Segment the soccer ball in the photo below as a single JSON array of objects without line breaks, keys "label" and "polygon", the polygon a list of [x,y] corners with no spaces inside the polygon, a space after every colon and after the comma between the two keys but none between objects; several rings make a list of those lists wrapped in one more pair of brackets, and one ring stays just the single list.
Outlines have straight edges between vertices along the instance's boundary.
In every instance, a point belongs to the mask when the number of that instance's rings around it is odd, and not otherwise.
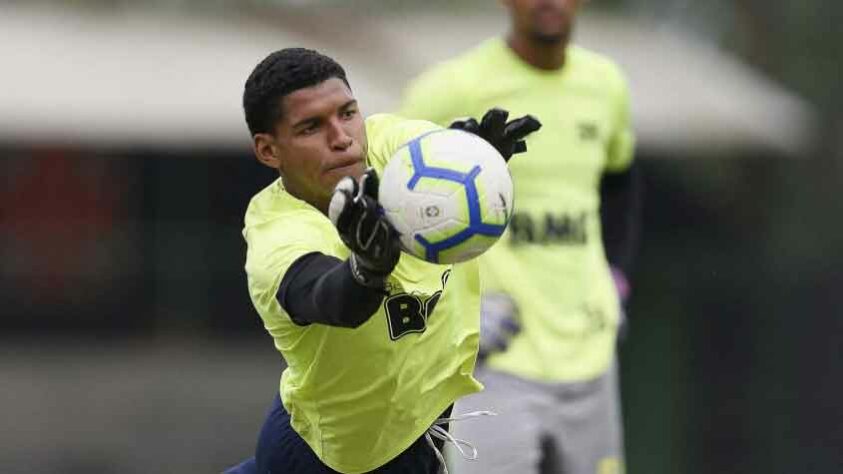
[{"label": "soccer ball", "polygon": [[386,166],[382,174],[379,190],[379,199],[387,218],[400,234],[401,247],[405,252],[432,263],[447,264],[461,262],[477,257],[493,245],[504,232],[512,212],[513,200],[513,185],[506,162],[494,147],[478,136],[460,130],[444,129],[421,135],[398,149]]}]

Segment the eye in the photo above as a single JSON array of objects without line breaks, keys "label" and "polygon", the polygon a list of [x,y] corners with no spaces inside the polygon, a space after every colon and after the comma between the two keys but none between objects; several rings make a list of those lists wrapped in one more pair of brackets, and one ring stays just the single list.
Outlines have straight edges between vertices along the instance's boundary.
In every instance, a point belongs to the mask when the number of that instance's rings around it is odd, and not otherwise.
[{"label": "eye", "polygon": [[346,109],[341,112],[341,117],[344,119],[348,120],[353,118],[357,113],[357,109],[353,107],[349,107],[351,108]]},{"label": "eye", "polygon": [[315,134],[318,129],[318,124],[314,123],[312,123],[300,129],[299,129],[296,134],[305,136]]}]

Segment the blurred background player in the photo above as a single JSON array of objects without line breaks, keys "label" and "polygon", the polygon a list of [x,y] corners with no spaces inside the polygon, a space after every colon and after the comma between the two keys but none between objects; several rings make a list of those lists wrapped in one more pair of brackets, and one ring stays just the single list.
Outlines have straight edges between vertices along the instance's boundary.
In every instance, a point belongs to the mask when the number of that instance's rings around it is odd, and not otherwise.
[{"label": "blurred background player", "polygon": [[[244,234],[248,247],[246,269],[252,302],[288,365],[259,437],[255,458],[231,472],[288,473],[437,473],[440,467],[442,435],[436,440],[434,425],[444,425],[455,399],[481,389],[472,375],[478,348],[479,285],[477,260],[451,266],[430,264],[414,258],[400,257],[397,234],[377,207],[377,174],[397,149],[418,135],[440,128],[429,122],[408,120],[381,114],[364,119],[341,66],[329,57],[308,49],[294,48],[275,51],[257,65],[246,82],[243,103],[257,161],[277,171],[281,177],[253,198],[246,213]],[[520,139],[540,126],[531,116],[505,124],[506,112],[495,111],[475,130],[509,157],[524,146]]]},{"label": "blurred background player", "polygon": [[487,358],[476,374],[487,389],[456,404],[456,414],[481,408],[497,411],[500,417],[454,428],[455,437],[473,440],[484,455],[475,463],[460,463],[459,473],[524,473],[606,474],[624,471],[624,452],[615,353],[617,332],[622,322],[622,303],[629,291],[627,280],[638,205],[638,182],[633,159],[634,137],[630,127],[627,84],[611,60],[569,43],[580,0],[503,0],[512,21],[507,37],[491,39],[456,58],[434,67],[410,84],[400,113],[444,124],[463,116],[471,116],[496,105],[518,113],[529,110],[546,125],[531,143],[528,158],[516,161],[510,167],[515,185],[515,211],[506,237],[480,258],[484,290],[480,352]]}]

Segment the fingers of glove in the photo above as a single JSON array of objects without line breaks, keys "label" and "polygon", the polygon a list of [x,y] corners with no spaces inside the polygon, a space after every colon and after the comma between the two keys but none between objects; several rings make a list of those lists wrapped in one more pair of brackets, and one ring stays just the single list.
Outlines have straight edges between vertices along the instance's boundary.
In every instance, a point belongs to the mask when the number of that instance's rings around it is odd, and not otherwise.
[{"label": "fingers of glove", "polygon": [[509,338],[503,337],[497,334],[487,334],[480,339],[480,353],[485,356],[488,355],[505,350],[509,344]]},{"label": "fingers of glove", "polygon": [[478,135],[479,135],[480,131],[480,126],[478,122],[473,118],[467,118],[469,119],[455,121],[450,124],[449,128],[461,130]]},{"label": "fingers of glove", "polygon": [[[368,168],[361,177],[360,182],[360,191],[359,195],[363,196],[364,195],[368,197],[377,204],[378,197],[379,179],[376,172],[373,168]],[[377,209],[378,205],[374,208]]]},{"label": "fingers of glove", "polygon": [[517,334],[521,331],[521,325],[517,318],[513,316],[500,317],[502,318],[487,317],[481,320],[481,331],[494,336],[508,339]]},{"label": "fingers of glove", "polygon": [[505,342],[504,347],[507,346],[510,339],[521,331],[521,327],[518,315],[518,309],[514,300],[508,295],[504,293],[493,293],[484,293],[481,303],[481,336],[488,338],[489,341],[500,340]]},{"label": "fingers of glove", "polygon": [[510,336],[519,333],[521,329],[521,325],[517,319],[513,317],[508,317],[502,321],[500,326],[501,330],[509,334]]},{"label": "fingers of glove", "polygon": [[508,341],[503,339],[495,339],[490,342],[490,346],[488,352],[499,352],[505,350],[508,346]]},{"label": "fingers of glove", "polygon": [[379,204],[369,196],[363,195],[361,198],[357,207],[362,210],[358,218],[358,224],[354,236],[359,246],[362,250],[375,249],[371,246],[375,245],[386,248],[388,243],[393,242],[397,245],[398,239],[398,233],[379,209]]},{"label": "fingers of glove", "polygon": [[484,321],[496,321],[508,318],[517,319],[518,311],[517,303],[507,294],[499,292],[490,292],[483,295],[481,301],[481,314]]},{"label": "fingers of glove", "polygon": [[359,263],[369,270],[382,274],[386,274],[390,273],[397,263],[400,255],[400,250],[396,236],[397,235],[386,220],[381,217],[375,224],[371,233],[365,242],[364,241],[357,251]]},{"label": "fingers of glove", "polygon": [[386,219],[382,218],[379,231],[383,235],[378,239],[379,247],[378,251],[381,268],[384,272],[391,272],[397,264],[400,256],[400,247],[398,234]]},{"label": "fingers of glove", "polygon": [[528,115],[509,122],[506,126],[503,132],[503,136],[501,140],[499,150],[506,161],[509,161],[512,155],[525,152],[528,149],[524,138],[528,135],[541,128],[541,123],[532,116]]},{"label": "fingers of glove", "polygon": [[358,191],[358,186],[355,180],[350,177],[344,177],[338,183],[334,189],[328,210],[329,218],[334,225],[339,229],[347,229],[350,224],[350,209],[353,205],[354,197]]},{"label": "fingers of glove", "polygon": [[371,198],[365,195],[357,197],[356,203],[356,207],[360,209],[360,213],[357,217],[357,223],[355,231],[354,238],[358,246],[362,250],[367,250],[371,247],[372,243],[380,239],[385,239],[385,234],[382,228],[382,219],[378,214],[377,209],[378,203]]},{"label": "fingers of glove", "polygon": [[480,134],[488,141],[496,145],[498,140],[502,139],[506,125],[506,121],[510,112],[499,108],[492,108],[485,113],[481,121],[480,128]]},{"label": "fingers of glove", "polygon": [[542,126],[541,122],[530,114],[516,119],[515,119],[507,123],[502,133],[503,137],[515,141],[521,140],[530,134],[539,130]]},{"label": "fingers of glove", "polygon": [[330,200],[328,212],[329,218],[335,227],[339,227],[340,218],[351,199],[349,193],[336,189],[335,189]]}]

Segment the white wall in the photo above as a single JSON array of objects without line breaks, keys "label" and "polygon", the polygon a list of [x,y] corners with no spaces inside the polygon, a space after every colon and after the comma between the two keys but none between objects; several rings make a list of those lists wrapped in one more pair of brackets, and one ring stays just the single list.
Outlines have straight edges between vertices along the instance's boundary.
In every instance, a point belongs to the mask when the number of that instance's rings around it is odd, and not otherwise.
[{"label": "white wall", "polygon": [[[505,30],[507,21],[502,11],[493,10],[468,17],[435,10],[423,14],[375,16],[335,9],[317,12],[304,9],[281,10],[270,16],[257,17],[235,12],[225,17],[189,16],[129,10],[114,13],[8,6],[0,18],[0,56],[3,70],[0,91],[0,140],[7,142],[54,140],[112,145],[183,146],[245,146],[248,140],[240,106],[243,82],[255,64],[272,50],[288,46],[305,45],[335,56],[346,67],[365,112],[389,111],[396,106],[405,82],[425,67]],[[802,101],[728,55],[683,34],[637,21],[589,14],[580,18],[576,39],[585,46],[612,55],[626,71],[632,88],[633,117],[641,144],[669,155],[689,156],[748,148],[768,149],[799,156],[811,140],[812,111]]]}]

